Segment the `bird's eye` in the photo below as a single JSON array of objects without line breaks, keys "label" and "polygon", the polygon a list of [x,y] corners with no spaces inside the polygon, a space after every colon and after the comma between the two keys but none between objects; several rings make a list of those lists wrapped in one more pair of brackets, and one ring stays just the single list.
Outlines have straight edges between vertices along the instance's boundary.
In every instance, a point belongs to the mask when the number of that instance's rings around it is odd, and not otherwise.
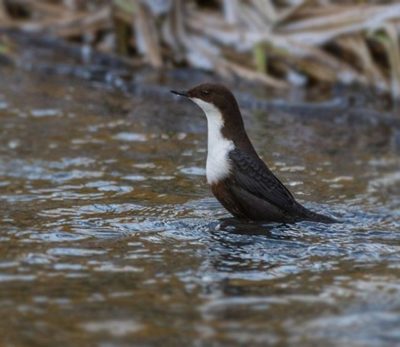
[{"label": "bird's eye", "polygon": [[202,90],[201,93],[202,95],[206,96],[210,94],[210,91],[208,90]]}]

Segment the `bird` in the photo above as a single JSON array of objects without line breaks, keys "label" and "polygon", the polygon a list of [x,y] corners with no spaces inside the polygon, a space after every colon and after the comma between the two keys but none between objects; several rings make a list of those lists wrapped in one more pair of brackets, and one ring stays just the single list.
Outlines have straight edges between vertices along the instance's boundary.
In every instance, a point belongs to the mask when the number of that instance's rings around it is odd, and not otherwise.
[{"label": "bird", "polygon": [[207,181],[211,188],[212,193],[225,209],[238,219],[257,222],[290,224],[305,221],[324,223],[332,223],[337,222],[334,218],[311,211],[298,202],[293,195],[273,173],[258,155],[247,134],[240,109],[235,97],[231,91],[222,84],[204,83],[194,87],[187,91],[170,90],[175,94],[190,100],[199,106],[206,115],[208,132],[206,170]]}]

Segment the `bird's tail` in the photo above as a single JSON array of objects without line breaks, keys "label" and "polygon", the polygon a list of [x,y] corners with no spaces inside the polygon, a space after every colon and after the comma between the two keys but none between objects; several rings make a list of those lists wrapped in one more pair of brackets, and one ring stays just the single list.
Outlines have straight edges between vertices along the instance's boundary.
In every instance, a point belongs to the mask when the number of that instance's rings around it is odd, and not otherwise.
[{"label": "bird's tail", "polygon": [[303,206],[304,211],[303,220],[322,223],[338,223],[340,222],[336,219],[335,218],[320,214],[307,209],[304,207]]}]

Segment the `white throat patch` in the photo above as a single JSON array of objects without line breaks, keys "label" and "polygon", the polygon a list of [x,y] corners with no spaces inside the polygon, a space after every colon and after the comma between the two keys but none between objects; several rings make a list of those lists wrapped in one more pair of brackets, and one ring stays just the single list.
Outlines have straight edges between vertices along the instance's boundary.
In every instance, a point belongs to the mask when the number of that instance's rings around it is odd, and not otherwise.
[{"label": "white throat patch", "polygon": [[227,177],[229,174],[231,167],[228,155],[230,151],[234,149],[234,145],[232,141],[225,138],[222,133],[222,129],[224,122],[221,112],[212,104],[197,98],[191,98],[191,100],[197,104],[203,111],[207,117],[208,131],[208,150],[206,168],[207,182],[210,184],[215,183]]}]

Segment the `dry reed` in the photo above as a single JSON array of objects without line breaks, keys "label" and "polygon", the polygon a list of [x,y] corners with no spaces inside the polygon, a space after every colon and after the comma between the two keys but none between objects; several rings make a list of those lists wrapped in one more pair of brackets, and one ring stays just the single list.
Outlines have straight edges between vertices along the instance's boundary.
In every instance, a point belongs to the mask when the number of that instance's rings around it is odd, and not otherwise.
[{"label": "dry reed", "polygon": [[159,1],[121,0],[108,1],[56,0],[0,0],[0,26],[50,34],[91,45],[102,51],[115,51],[120,54],[138,58],[156,68],[187,65],[213,71],[223,75],[235,75],[279,88],[287,88],[291,85],[307,86],[317,83],[355,83],[376,88],[388,92],[396,99],[400,98],[400,4],[395,2],[340,1],[284,0],[216,0],[212,1],[172,0]]}]

